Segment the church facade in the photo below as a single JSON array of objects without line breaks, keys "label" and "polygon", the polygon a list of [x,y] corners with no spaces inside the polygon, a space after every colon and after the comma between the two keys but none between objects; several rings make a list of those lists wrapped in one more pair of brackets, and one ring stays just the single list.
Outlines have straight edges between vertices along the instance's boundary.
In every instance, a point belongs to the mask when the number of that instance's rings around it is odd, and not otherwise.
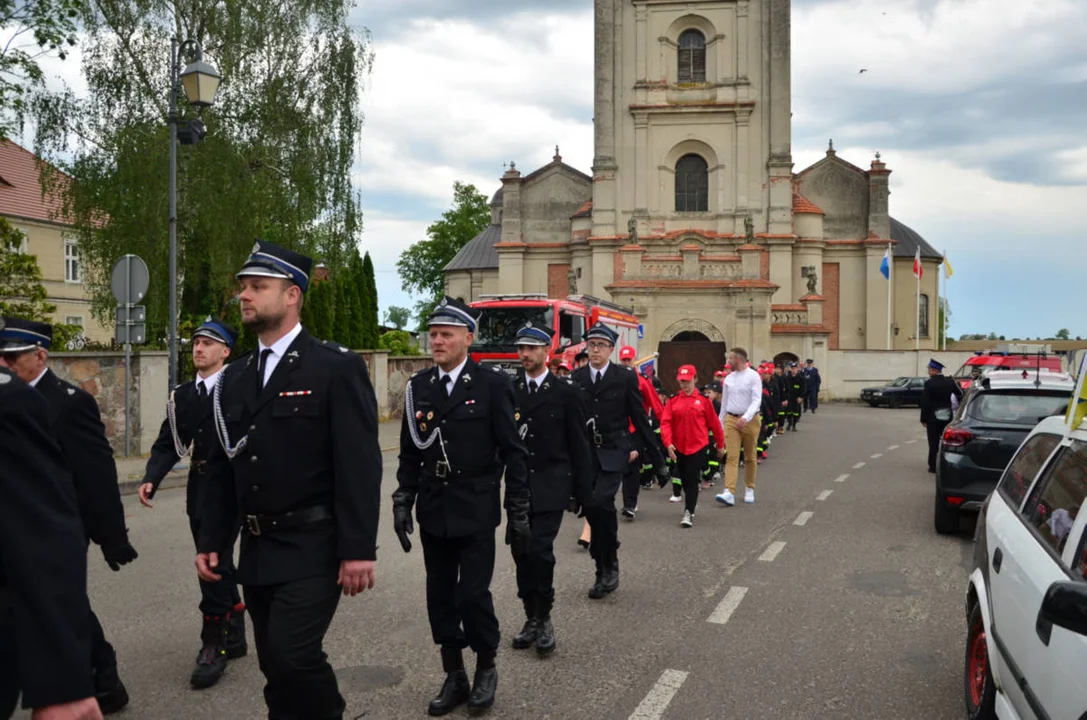
[{"label": "church facade", "polygon": [[[796,356],[824,363],[829,350],[935,349],[937,342],[937,287],[941,256],[921,236],[889,215],[889,169],[877,153],[864,169],[838,156],[831,143],[823,160],[795,173],[791,155],[790,0],[724,0],[678,3],[649,0],[595,0],[595,155],[590,176],[564,163],[557,147],[553,162],[524,176],[512,163],[491,203],[492,225],[463,248],[446,269],[446,293],[472,302],[484,294],[591,294],[632,308],[645,325],[642,351],[693,343],[746,347],[754,359]],[[924,268],[918,296],[913,264],[918,250]],[[889,248],[892,258],[889,281],[879,270]]]}]

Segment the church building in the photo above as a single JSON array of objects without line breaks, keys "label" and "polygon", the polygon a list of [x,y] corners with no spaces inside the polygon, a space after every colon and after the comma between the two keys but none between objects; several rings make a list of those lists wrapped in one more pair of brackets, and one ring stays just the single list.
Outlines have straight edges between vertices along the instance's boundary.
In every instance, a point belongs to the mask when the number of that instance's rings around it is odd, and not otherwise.
[{"label": "church building", "polygon": [[[557,147],[552,162],[524,176],[512,162],[491,202],[492,223],[446,266],[446,293],[470,302],[485,294],[590,294],[631,308],[644,324],[643,350],[659,349],[673,360],[743,345],[754,359],[813,359],[824,365],[829,350],[925,350],[937,347],[937,286],[941,255],[918,234],[890,215],[888,182],[891,171],[877,152],[866,169],[838,156],[831,142],[823,159],[795,173],[791,153],[790,0],[713,0],[678,3],[652,0],[595,0],[595,155],[590,176],[564,163]],[[919,250],[923,270],[919,301],[913,261]],[[892,260],[887,280],[879,268],[889,248]]]}]

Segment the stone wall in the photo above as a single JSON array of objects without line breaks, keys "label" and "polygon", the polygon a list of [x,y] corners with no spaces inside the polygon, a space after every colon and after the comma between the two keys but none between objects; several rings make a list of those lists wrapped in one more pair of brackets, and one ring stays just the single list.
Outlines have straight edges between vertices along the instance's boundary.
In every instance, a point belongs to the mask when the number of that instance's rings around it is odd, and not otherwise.
[{"label": "stone wall", "polygon": [[973,354],[968,352],[894,351],[828,351],[825,365],[819,368],[822,380],[821,397],[830,400],[859,400],[861,390],[867,387],[880,386],[899,376],[927,377],[927,363],[931,357],[946,365],[945,374],[954,373]]},{"label": "stone wall", "polygon": [[409,378],[417,371],[426,369],[432,366],[433,362],[429,356],[388,357],[387,393],[383,407],[381,398],[379,395],[379,406],[382,410],[382,419],[402,419],[405,389]]}]

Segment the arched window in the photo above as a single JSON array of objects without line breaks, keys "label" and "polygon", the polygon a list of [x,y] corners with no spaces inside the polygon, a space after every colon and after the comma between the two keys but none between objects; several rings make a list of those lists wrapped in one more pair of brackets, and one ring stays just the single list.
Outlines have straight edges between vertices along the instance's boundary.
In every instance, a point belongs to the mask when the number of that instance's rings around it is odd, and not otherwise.
[{"label": "arched window", "polygon": [[690,29],[683,32],[679,37],[678,62],[678,83],[701,83],[706,81],[706,45],[704,36],[699,30]]},{"label": "arched window", "polygon": [[708,164],[700,155],[688,154],[679,159],[676,165],[675,180],[675,211],[680,212],[708,212]]},{"label": "arched window", "polygon": [[920,294],[919,299],[918,336],[924,338],[929,337],[929,298],[927,294]]}]

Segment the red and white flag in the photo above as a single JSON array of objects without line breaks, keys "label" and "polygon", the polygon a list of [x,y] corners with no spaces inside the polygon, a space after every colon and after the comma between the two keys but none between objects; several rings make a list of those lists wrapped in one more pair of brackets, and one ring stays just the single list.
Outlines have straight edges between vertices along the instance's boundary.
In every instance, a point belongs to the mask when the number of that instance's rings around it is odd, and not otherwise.
[{"label": "red and white flag", "polygon": [[918,247],[915,253],[915,256],[913,264],[913,273],[915,277],[919,280],[923,277],[923,268],[921,263],[920,252],[920,248]]}]

